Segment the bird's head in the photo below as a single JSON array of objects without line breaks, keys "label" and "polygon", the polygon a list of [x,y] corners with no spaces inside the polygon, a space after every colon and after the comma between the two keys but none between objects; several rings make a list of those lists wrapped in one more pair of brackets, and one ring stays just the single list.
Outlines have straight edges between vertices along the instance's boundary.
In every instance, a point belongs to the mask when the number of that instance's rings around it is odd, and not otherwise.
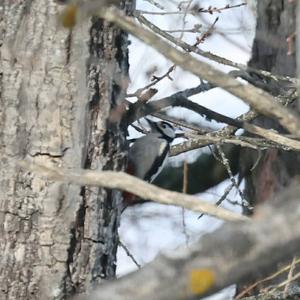
[{"label": "bird's head", "polygon": [[176,138],[176,134],[175,129],[170,123],[164,121],[154,122],[146,118],[146,119],[149,124],[151,128],[151,132],[161,134],[162,137],[166,139],[170,142],[174,140]]}]

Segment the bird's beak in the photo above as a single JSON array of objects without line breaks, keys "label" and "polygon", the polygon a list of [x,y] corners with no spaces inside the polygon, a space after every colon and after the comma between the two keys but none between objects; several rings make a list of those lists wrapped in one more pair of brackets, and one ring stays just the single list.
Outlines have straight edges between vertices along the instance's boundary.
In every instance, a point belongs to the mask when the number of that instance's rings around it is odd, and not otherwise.
[{"label": "bird's beak", "polygon": [[185,134],[183,133],[176,133],[175,138],[186,138]]}]

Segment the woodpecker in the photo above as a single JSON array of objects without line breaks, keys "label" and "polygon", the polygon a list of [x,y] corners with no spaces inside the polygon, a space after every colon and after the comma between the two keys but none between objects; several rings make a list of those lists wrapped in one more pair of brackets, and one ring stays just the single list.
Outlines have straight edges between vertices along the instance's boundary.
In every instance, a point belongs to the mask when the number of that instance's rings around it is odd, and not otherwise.
[{"label": "woodpecker", "polygon": [[[154,122],[148,119],[147,120],[151,128],[151,132],[136,140],[129,149],[128,158],[128,166],[127,171],[128,173],[148,182],[152,182],[161,171],[165,163],[169,153],[170,145],[176,136],[175,129],[171,124],[164,121],[158,122]],[[124,199],[126,204],[130,204],[134,200],[134,196],[128,193],[124,193]]]}]

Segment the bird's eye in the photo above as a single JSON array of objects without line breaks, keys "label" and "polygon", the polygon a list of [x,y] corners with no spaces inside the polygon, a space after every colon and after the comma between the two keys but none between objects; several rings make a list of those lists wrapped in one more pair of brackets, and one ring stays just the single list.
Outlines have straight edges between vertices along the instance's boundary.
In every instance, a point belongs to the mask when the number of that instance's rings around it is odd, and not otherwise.
[{"label": "bird's eye", "polygon": [[164,122],[162,124],[161,122],[161,127],[165,129],[169,127],[169,124],[168,124]]}]

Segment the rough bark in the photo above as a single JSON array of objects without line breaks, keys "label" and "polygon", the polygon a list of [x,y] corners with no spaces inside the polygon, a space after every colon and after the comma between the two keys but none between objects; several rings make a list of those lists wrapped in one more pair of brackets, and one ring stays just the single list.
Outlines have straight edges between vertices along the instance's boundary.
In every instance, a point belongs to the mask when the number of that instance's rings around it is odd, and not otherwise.
[{"label": "rough bark", "polygon": [[[293,36],[295,29],[295,9],[296,1],[280,0],[265,0],[261,1],[257,1],[257,22],[256,35],[252,51],[252,57],[249,63],[250,66],[269,71],[275,74],[286,75],[294,77],[296,72],[296,65],[295,54],[296,50],[294,40],[288,43],[287,38]],[[260,203],[266,201],[272,201],[277,194],[288,186],[296,179],[299,174],[300,166],[300,157],[298,153],[290,151],[281,151],[277,149],[272,149],[258,153],[255,151],[241,149],[241,172],[245,177],[245,194],[247,199],[254,208]],[[284,130],[274,121],[264,117],[260,117],[254,122],[266,128],[274,128],[284,133]],[[256,294],[265,285],[261,284],[257,290],[250,290],[252,294]],[[275,279],[281,282],[286,278],[286,274],[281,277]],[[252,278],[254,282],[259,280],[259,274]],[[292,105],[295,111],[297,107],[296,103]],[[239,286],[240,292],[245,287]],[[292,53],[288,53],[291,46]],[[269,280],[268,285],[273,284]],[[277,91],[273,91],[275,95]],[[254,165],[254,169],[250,170]],[[246,213],[251,213],[247,210]]]},{"label": "rough bark", "polygon": [[[286,39],[295,32],[295,3],[287,0],[264,0],[257,3],[257,22],[256,35],[252,51],[252,57],[249,63],[250,66],[269,71],[281,75],[295,76],[296,67],[295,54],[295,48],[293,43],[291,43],[294,52],[290,56],[288,53],[289,46]],[[242,150],[241,163],[241,172],[246,175],[246,195],[251,204],[255,206],[258,202],[262,202],[272,198],[277,192],[289,185],[294,177],[299,174],[300,156],[296,153],[291,151],[289,152],[272,149],[273,150],[263,151],[261,157],[257,152],[250,150]],[[272,127],[282,132],[282,128],[275,122],[265,117],[260,117],[255,122],[266,128]],[[253,171],[249,171],[255,164],[259,160]]]},{"label": "rough bark", "polygon": [[[121,170],[124,165],[125,131],[118,125],[108,126],[107,120],[111,109],[125,96],[128,69],[127,50],[127,35],[106,22],[96,19],[84,21],[71,30],[63,29],[58,20],[58,14],[63,8],[52,0],[4,1],[0,2],[1,61],[0,102],[1,151],[0,170],[0,299],[64,299],[70,294],[87,291],[104,278],[113,278],[115,270],[115,257],[118,241],[117,230],[120,215],[119,204],[121,200],[120,193],[94,188],[87,188],[42,180],[30,173],[16,170],[14,166],[15,160],[25,158],[40,162],[50,162],[67,167],[80,167],[103,170]],[[131,1],[127,1],[125,10],[129,11]]]}]

